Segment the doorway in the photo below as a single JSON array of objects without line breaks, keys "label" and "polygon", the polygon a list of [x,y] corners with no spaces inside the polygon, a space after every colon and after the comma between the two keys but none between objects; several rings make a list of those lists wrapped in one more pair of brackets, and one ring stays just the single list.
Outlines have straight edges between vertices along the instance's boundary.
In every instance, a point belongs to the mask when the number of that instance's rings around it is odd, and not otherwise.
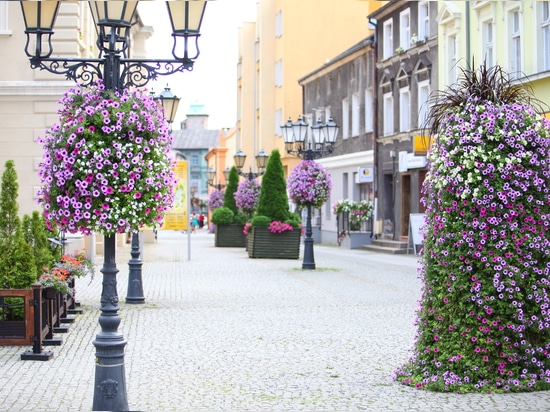
[{"label": "doorway", "polygon": [[402,174],[401,179],[401,229],[400,233],[402,238],[408,238],[409,230],[409,219],[411,211],[411,174]]}]

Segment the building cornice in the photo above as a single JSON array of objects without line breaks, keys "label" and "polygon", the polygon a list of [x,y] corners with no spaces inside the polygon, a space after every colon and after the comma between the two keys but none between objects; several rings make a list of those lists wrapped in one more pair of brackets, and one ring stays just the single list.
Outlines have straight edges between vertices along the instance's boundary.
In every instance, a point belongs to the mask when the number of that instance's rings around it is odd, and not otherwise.
[{"label": "building cornice", "polygon": [[349,167],[356,167],[368,165],[373,163],[373,150],[366,151],[358,152],[336,156],[318,159],[317,162],[328,168]]},{"label": "building cornice", "polygon": [[0,95],[19,96],[59,96],[64,94],[68,88],[72,87],[76,84],[72,81],[0,81]]}]

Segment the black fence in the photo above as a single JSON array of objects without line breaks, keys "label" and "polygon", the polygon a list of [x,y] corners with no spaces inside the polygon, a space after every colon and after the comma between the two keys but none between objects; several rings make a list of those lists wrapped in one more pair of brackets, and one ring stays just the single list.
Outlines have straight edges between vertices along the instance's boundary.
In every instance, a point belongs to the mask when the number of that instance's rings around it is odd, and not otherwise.
[{"label": "black fence", "polygon": [[372,233],[373,229],[373,221],[372,217],[367,220],[355,221],[350,218],[350,212],[344,212],[337,214],[337,242],[339,246],[344,236],[349,235],[353,232],[368,232]]}]

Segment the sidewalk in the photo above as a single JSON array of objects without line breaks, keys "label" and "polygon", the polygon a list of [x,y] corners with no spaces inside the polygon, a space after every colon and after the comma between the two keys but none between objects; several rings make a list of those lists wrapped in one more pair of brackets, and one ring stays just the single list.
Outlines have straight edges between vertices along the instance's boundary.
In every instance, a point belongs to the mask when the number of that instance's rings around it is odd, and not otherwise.
[{"label": "sidewalk", "polygon": [[[159,231],[157,244],[145,244],[143,271],[145,303],[140,305],[125,304],[130,248],[127,244],[117,255],[121,324],[119,330],[127,340],[125,362],[129,408],[141,411],[541,411],[550,410],[550,392],[497,395],[463,395],[434,393],[409,388],[392,381],[392,371],[406,361],[414,341],[414,321],[421,285],[416,273],[417,259],[413,256],[393,256],[320,245],[314,246],[317,270],[302,271],[301,261],[250,259],[242,248],[214,248],[214,235],[202,230],[195,234]],[[48,348],[56,354],[49,362],[18,360],[26,347],[0,347],[0,411],[91,411],[93,397],[95,336],[99,331],[98,322],[102,275],[99,270],[94,280],[78,279],[77,296],[84,310],[72,325],[61,346]]]}]

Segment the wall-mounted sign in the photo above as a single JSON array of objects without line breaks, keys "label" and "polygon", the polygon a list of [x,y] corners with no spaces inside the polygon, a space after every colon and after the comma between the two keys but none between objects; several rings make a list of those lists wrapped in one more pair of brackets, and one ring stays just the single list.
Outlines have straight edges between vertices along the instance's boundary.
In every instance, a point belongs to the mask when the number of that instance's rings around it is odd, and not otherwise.
[{"label": "wall-mounted sign", "polygon": [[374,172],[372,167],[359,167],[358,169],[356,183],[372,183],[374,178]]},{"label": "wall-mounted sign", "polygon": [[410,169],[418,168],[422,168],[426,166],[427,161],[425,156],[415,156],[414,153],[409,153],[405,151],[399,151],[399,172],[405,172]]},{"label": "wall-mounted sign", "polygon": [[431,144],[431,140],[430,136],[424,136],[416,135],[418,136],[413,136],[413,151],[415,155],[426,155],[429,149]]}]

